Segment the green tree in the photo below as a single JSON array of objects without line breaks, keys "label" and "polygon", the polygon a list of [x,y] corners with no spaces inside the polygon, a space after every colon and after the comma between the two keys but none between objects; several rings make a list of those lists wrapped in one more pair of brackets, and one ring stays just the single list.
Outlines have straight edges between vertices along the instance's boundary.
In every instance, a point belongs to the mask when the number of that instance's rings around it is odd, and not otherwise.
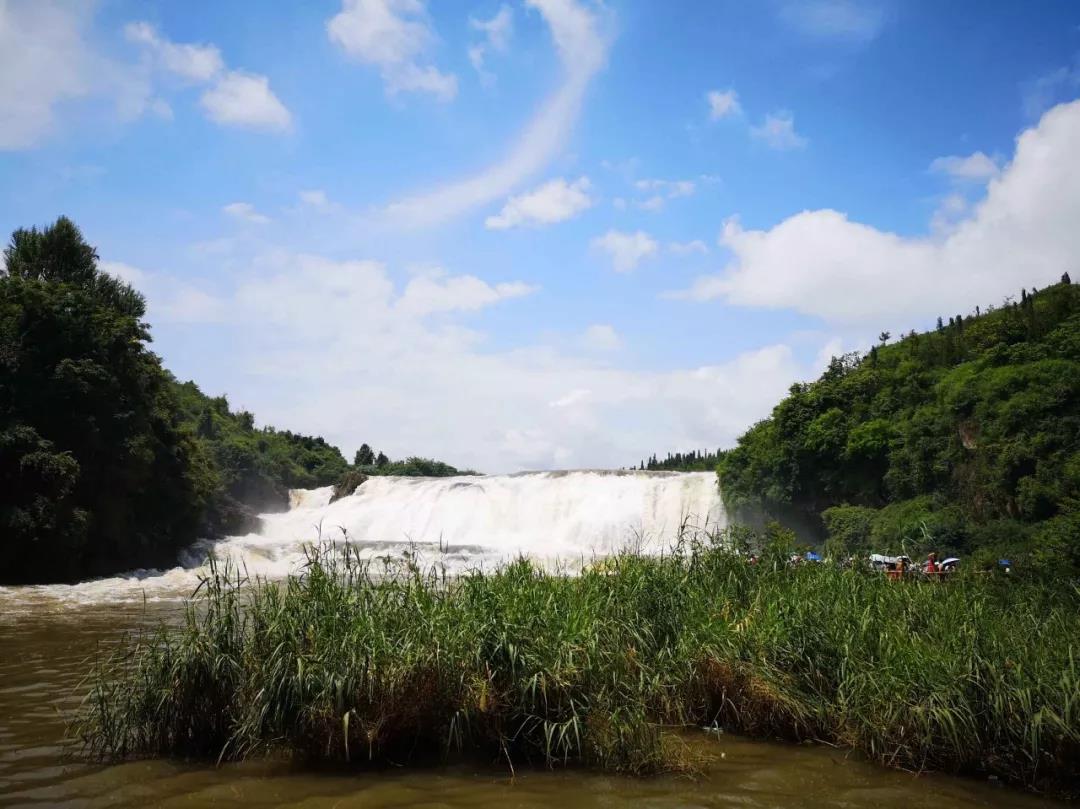
[{"label": "green tree", "polygon": [[140,319],[145,309],[140,294],[97,270],[96,254],[69,219],[62,218],[43,230],[17,230],[5,252],[6,269],[0,279],[0,541],[4,546],[0,578],[8,582],[66,580],[124,568],[173,564],[177,550],[196,538],[200,516],[212,483],[194,438],[181,428],[167,373],[146,346],[150,335]]},{"label": "green tree", "polygon": [[[1070,516],[1080,510],[1080,289],[1062,282],[1038,292],[1023,293],[1024,307],[990,308],[974,317],[952,316],[949,327],[909,337],[897,344],[875,346],[867,358],[834,359],[816,382],[794,385],[769,418],[750,428],[718,464],[722,495],[733,513],[757,513],[757,520],[777,518],[798,530],[805,541],[833,540],[833,547],[852,547],[855,534],[851,521],[858,517],[859,535],[877,550],[924,547],[969,552],[985,547],[1039,566],[1038,542],[1057,548],[1064,569],[1080,558],[1080,534],[1069,539]],[[833,511],[854,508],[874,509],[872,520],[865,511]]]},{"label": "green tree", "polygon": [[367,443],[363,443],[355,455],[354,465],[360,467],[372,466],[375,461],[375,455],[373,450]]}]

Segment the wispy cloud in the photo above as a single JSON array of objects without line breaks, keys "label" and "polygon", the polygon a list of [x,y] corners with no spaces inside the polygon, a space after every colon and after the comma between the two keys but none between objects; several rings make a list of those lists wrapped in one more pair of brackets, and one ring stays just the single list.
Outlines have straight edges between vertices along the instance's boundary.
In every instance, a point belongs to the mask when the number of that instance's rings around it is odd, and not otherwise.
[{"label": "wispy cloud", "polygon": [[485,84],[491,85],[494,81],[494,75],[486,69],[486,60],[489,52],[493,51],[501,53],[506,51],[513,32],[513,13],[510,6],[503,4],[492,18],[486,19],[471,17],[469,21],[471,29],[482,33],[484,37],[483,41],[470,45],[467,51],[470,62]]},{"label": "wispy cloud", "polygon": [[996,177],[1000,174],[1001,168],[997,160],[980,151],[967,156],[948,156],[936,158],[930,165],[931,172],[943,174],[955,181],[962,182],[985,182]]},{"label": "wispy cloud", "polygon": [[611,261],[613,269],[617,272],[627,272],[636,268],[642,260],[657,255],[659,248],[659,243],[645,231],[627,232],[611,230],[591,241],[591,247],[607,254]]},{"label": "wispy cloud", "polygon": [[803,149],[808,143],[808,139],[796,132],[793,113],[781,110],[766,115],[761,124],[750,128],[750,132],[753,137],[764,142],[772,149],[781,151]]},{"label": "wispy cloud", "polygon": [[247,202],[234,202],[224,206],[222,210],[227,215],[237,220],[253,224],[266,224],[270,222],[270,218],[267,216],[258,212],[252,204]]},{"label": "wispy cloud", "polygon": [[706,95],[706,101],[708,105],[710,119],[714,121],[741,114],[742,109],[736,91],[732,89],[723,91],[715,90],[709,91]]},{"label": "wispy cloud", "polygon": [[875,39],[880,33],[887,21],[887,8],[882,0],[781,0],[778,6],[779,17],[785,23],[802,34],[820,39],[843,40],[861,43]]},{"label": "wispy cloud", "polygon": [[501,230],[521,226],[535,226],[552,224],[568,220],[592,206],[593,201],[589,194],[591,186],[588,177],[582,177],[572,183],[560,178],[547,182],[531,192],[511,197],[499,213],[488,217],[484,225],[489,229]]},{"label": "wispy cloud", "polygon": [[564,71],[563,83],[534,116],[521,134],[507,157],[471,177],[402,199],[387,206],[385,214],[391,222],[407,226],[423,226],[443,221],[507,195],[520,184],[544,168],[562,145],[578,117],[586,89],[605,62],[608,50],[608,39],[600,29],[600,22],[595,13],[573,0],[526,0],[527,5],[540,13],[550,28]]}]

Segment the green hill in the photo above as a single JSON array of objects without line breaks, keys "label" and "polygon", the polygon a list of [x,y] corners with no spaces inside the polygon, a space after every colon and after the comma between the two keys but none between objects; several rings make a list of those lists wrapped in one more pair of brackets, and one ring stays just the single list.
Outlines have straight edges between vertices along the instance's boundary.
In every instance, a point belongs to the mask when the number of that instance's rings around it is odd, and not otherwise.
[{"label": "green hill", "polygon": [[268,427],[256,428],[254,415],[246,411],[231,412],[225,396],[208,397],[191,381],[172,385],[180,423],[193,435],[206,463],[212,490],[203,519],[203,534],[213,536],[255,530],[258,526],[256,513],[286,510],[289,504],[288,491],[293,488],[311,488],[335,484],[348,470],[348,464],[338,448],[327,443],[323,438],[301,435]]},{"label": "green hill", "polygon": [[339,484],[353,488],[369,474],[444,475],[458,472],[447,464],[416,458],[395,462],[364,447],[353,467],[325,439],[257,426],[251,412],[230,410],[225,396],[208,397],[192,382],[178,383],[150,350],[144,297],[131,286],[99,270],[97,253],[68,218],[61,217],[52,226],[16,230],[0,264],[0,555],[0,584],[74,580],[139,567],[175,565],[178,551],[196,539],[257,530],[259,512],[287,509],[289,489]]},{"label": "green hill", "polygon": [[1025,565],[1061,570],[1080,570],[1080,292],[1065,275],[1060,283],[1041,291],[1025,291],[999,308],[939,320],[937,329],[888,343],[888,335],[867,353],[835,357],[817,382],[794,385],[768,418],[751,427],[720,460],[718,472],[727,508],[749,520],[776,518],[838,556],[867,551],[938,551],[973,554],[984,563],[1003,555],[1024,560]]}]

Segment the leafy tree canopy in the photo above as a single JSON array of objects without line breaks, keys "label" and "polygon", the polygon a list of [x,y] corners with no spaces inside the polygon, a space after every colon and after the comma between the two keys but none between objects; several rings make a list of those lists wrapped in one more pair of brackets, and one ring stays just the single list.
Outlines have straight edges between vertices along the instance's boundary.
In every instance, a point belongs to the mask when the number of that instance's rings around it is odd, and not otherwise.
[{"label": "leafy tree canopy", "polygon": [[768,418],[749,429],[734,448],[722,455],[718,468],[722,492],[729,509],[752,519],[777,518],[838,554],[936,550],[969,553],[990,564],[1000,555],[1066,571],[1080,569],[1080,478],[1080,291],[1064,277],[1061,283],[974,315],[939,318],[936,330],[921,334],[913,332],[886,346],[885,338],[865,357],[853,353],[834,359],[817,382],[794,385]]}]

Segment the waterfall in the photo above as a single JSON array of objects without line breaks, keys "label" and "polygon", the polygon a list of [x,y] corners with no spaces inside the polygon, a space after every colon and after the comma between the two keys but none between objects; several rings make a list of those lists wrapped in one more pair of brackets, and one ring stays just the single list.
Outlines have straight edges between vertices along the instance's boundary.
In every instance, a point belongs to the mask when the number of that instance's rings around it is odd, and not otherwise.
[{"label": "waterfall", "polygon": [[[410,557],[442,566],[452,573],[479,567],[489,568],[523,554],[542,563],[576,569],[596,558],[629,548],[648,553],[665,549],[682,528],[711,531],[727,524],[714,474],[625,471],[565,471],[492,476],[432,478],[371,477],[351,495],[331,503],[331,487],[291,492],[289,512],[264,515],[261,532],[229,538],[213,544],[214,554],[244,562],[249,574],[278,579],[296,571],[304,559],[304,545],[313,541],[346,539],[371,559]],[[73,585],[54,585],[0,590],[0,600],[14,595],[68,598],[84,601],[174,598],[189,592],[196,583],[209,546],[204,543],[187,552],[182,566],[166,571],[137,571],[128,575]]]}]

